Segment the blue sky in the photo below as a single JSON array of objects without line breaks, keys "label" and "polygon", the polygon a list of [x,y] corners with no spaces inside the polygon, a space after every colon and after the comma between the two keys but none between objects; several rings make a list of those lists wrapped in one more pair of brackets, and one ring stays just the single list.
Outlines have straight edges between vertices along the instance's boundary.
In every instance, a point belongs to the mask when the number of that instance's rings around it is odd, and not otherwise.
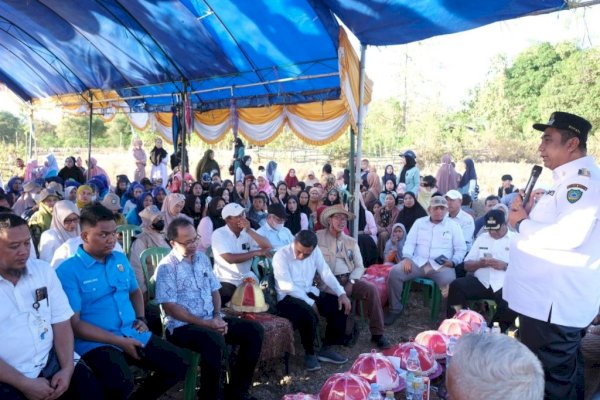
[{"label": "blue sky", "polygon": [[[455,107],[468,97],[468,91],[484,81],[494,58],[501,54],[505,54],[509,61],[529,46],[543,42],[557,43],[564,41],[574,41],[582,47],[600,47],[600,5],[585,8],[523,18],[495,23],[473,30],[450,35],[445,35],[406,45],[374,48],[368,47],[366,69],[369,76],[374,82],[374,98],[404,97],[404,71],[407,71],[409,95],[435,99],[448,106]],[[406,53],[409,58],[406,65]]]}]

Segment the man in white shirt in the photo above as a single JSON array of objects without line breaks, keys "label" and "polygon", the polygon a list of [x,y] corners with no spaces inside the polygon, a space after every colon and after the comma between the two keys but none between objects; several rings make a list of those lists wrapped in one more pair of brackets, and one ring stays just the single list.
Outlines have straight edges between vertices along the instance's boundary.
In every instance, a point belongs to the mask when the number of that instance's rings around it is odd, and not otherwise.
[{"label": "man in white shirt", "polygon": [[584,331],[597,314],[600,306],[600,199],[600,169],[593,158],[587,155],[586,142],[592,127],[590,122],[576,115],[563,112],[554,112],[547,124],[535,124],[533,128],[544,132],[538,149],[546,167],[552,170],[554,185],[532,208],[533,200],[524,205],[520,196],[516,196],[509,214],[509,223],[518,233],[510,248],[510,267],[506,274],[503,295],[511,309],[519,313],[521,341],[535,353],[542,363],[546,378],[545,396],[550,399],[583,399],[583,363],[579,348]]},{"label": "man in white shirt", "polygon": [[[475,222],[473,216],[462,209],[462,194],[456,190],[450,190],[444,195],[448,203],[448,218],[456,222],[461,228],[468,252],[471,248],[473,241],[475,229]],[[463,262],[462,261],[455,266],[455,272],[457,277],[462,277],[466,275]]]},{"label": "man in white shirt", "polygon": [[446,199],[441,196],[433,196],[430,202],[429,215],[416,220],[408,234],[403,250],[403,260],[391,269],[388,279],[389,311],[384,320],[385,325],[392,325],[400,316],[403,310],[403,306],[401,301],[404,281],[420,277],[426,277],[435,281],[439,287],[443,296],[447,296],[448,286],[456,277],[454,268],[463,261],[466,251],[466,246],[462,231],[459,225],[447,217],[448,205]]},{"label": "man in white shirt", "polygon": [[89,369],[81,364],[74,365],[74,339],[70,321],[73,312],[54,270],[44,261],[28,258],[31,251],[30,234],[26,221],[14,214],[2,213],[0,219],[0,312],[0,398],[4,400],[41,398],[48,399],[73,399],[86,398],[103,399],[100,387]]},{"label": "man in white shirt", "polygon": [[[331,346],[342,343],[346,340],[345,335],[346,320],[351,308],[351,304],[343,288],[332,273],[319,248],[316,234],[312,231],[302,230],[295,237],[293,243],[277,251],[273,259],[273,265],[278,301],[278,307],[279,315],[290,320],[295,328],[299,330],[301,341],[305,351],[304,363],[306,370],[311,371],[320,369],[319,361],[340,364],[347,362],[347,358],[334,351]],[[317,328],[320,314],[327,319],[326,335],[319,353],[315,356],[314,342],[317,334]],[[313,284],[316,272],[320,278],[335,294],[321,293]]]},{"label": "man in white shirt", "polygon": [[252,229],[248,220],[245,216],[245,209],[237,203],[228,203],[221,212],[226,225],[214,231],[212,235],[212,248],[214,260],[214,274],[220,281],[222,286],[220,290],[222,304],[228,303],[236,289],[242,282],[245,277],[250,276],[259,282],[258,278],[251,271],[253,257],[262,256],[270,256],[271,246],[268,240]]},{"label": "man in white shirt", "polygon": [[497,309],[493,321],[499,323],[503,333],[513,323],[517,315],[508,308],[508,304],[502,298],[502,290],[505,274],[509,264],[509,253],[510,243],[514,235],[508,228],[504,212],[500,210],[491,210],[484,217],[484,228],[486,232],[482,233],[475,241],[464,262],[465,271],[475,273],[455,280],[450,285],[448,299],[448,318],[452,317],[456,310],[466,307],[469,300],[492,299],[497,303]]},{"label": "man in white shirt", "polygon": [[270,243],[273,250],[276,251],[283,247],[292,243],[294,237],[288,228],[284,226],[287,216],[284,207],[280,204],[272,204],[268,206],[268,215],[265,224],[257,230],[258,234],[266,238]]}]

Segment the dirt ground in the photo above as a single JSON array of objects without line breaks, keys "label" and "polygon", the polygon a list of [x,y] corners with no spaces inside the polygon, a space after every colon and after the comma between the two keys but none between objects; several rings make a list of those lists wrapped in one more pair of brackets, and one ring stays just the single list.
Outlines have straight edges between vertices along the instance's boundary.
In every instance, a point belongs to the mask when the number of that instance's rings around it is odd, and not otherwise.
[{"label": "dirt ground", "polygon": [[[339,351],[350,359],[346,364],[340,366],[326,363],[321,364],[321,370],[313,372],[306,372],[303,368],[303,351],[297,331],[295,333],[295,345],[296,355],[290,357],[289,366],[289,375],[285,375],[283,359],[275,359],[259,363],[255,373],[253,387],[250,394],[262,400],[274,400],[281,399],[283,395],[301,392],[309,394],[318,394],[325,381],[333,374],[348,371],[359,354],[370,352],[374,347],[370,341],[370,334],[367,326],[357,318],[361,334],[355,346],[351,348],[339,347]],[[430,321],[430,308],[424,306],[422,293],[418,285],[411,290],[409,303],[402,317],[391,327],[386,327],[386,336],[394,343],[405,342],[424,330],[436,329],[444,317],[441,311],[437,322]],[[169,395],[163,396],[163,400],[178,400],[183,399],[182,385],[170,390]],[[396,399],[404,399],[404,391],[396,393]],[[432,392],[431,399],[437,399],[436,394]]]}]

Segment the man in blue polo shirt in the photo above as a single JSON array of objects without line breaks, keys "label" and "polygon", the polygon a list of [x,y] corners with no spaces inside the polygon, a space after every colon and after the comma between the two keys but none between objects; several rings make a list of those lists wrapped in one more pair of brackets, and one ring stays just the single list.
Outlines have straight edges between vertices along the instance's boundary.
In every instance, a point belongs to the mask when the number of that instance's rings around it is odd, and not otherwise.
[{"label": "man in blue polo shirt", "polygon": [[[75,349],[93,371],[104,388],[106,398],[115,399],[137,398],[142,399],[156,399],[185,376],[187,365],[180,350],[174,346],[150,333],[145,323],[143,297],[126,256],[113,250],[116,240],[116,225],[112,212],[100,204],[82,209],[80,219],[82,244],[73,257],[66,260],[58,267],[57,273],[74,312],[71,322],[75,336]],[[151,379],[146,380],[132,395],[134,388],[133,378],[129,368],[130,363],[155,371]]]}]

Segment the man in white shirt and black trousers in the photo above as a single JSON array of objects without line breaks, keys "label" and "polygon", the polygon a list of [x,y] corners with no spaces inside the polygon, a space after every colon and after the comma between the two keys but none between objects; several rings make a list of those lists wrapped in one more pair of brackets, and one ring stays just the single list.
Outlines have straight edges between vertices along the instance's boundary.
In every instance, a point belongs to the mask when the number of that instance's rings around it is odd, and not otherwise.
[{"label": "man in white shirt and black trousers", "polygon": [[[280,316],[290,320],[295,328],[299,330],[301,341],[305,351],[304,363],[306,371],[314,371],[321,368],[319,361],[337,364],[345,364],[349,359],[333,350],[332,345],[344,344],[348,339],[345,334],[346,321],[351,310],[351,304],[345,291],[331,271],[318,246],[318,240],[314,231],[302,230],[295,237],[293,242],[277,251],[273,258],[273,265],[278,301],[278,312]],[[314,342],[317,334],[317,328],[320,314],[327,319],[326,335],[321,350],[315,355]],[[313,283],[317,272],[320,278],[335,294],[321,292]]]},{"label": "man in white shirt and black trousers", "polygon": [[70,322],[73,312],[55,272],[46,262],[29,258],[32,248],[30,243],[31,237],[26,221],[22,218],[10,213],[0,213],[0,396],[1,400],[47,399],[102,399],[103,395],[101,387],[89,368],[80,363],[74,364],[74,337]]},{"label": "man in white shirt and black trousers", "polygon": [[514,233],[509,231],[506,222],[505,213],[501,210],[490,210],[484,217],[483,233],[476,239],[471,249],[464,260],[464,267],[467,272],[473,273],[453,281],[450,285],[448,297],[448,318],[452,317],[456,310],[466,307],[469,300],[494,299],[497,305],[497,309],[493,321],[499,323],[503,333],[514,321],[517,315],[508,308],[508,304],[502,299],[502,289],[506,272],[509,265],[509,249]]},{"label": "man in white shirt and black trousers", "polygon": [[539,151],[545,167],[552,170],[554,185],[532,208],[533,200],[525,204],[519,195],[510,207],[509,223],[518,233],[510,248],[510,266],[506,274],[503,295],[510,308],[518,313],[520,321],[519,334],[521,341],[533,351],[542,363],[545,375],[545,398],[566,400],[583,398],[583,360],[580,353],[580,344],[586,328],[597,314],[600,307],[600,170],[593,158],[587,155],[586,141],[592,125],[582,117],[564,112],[553,112],[547,124],[533,124],[534,129],[543,131]]}]

